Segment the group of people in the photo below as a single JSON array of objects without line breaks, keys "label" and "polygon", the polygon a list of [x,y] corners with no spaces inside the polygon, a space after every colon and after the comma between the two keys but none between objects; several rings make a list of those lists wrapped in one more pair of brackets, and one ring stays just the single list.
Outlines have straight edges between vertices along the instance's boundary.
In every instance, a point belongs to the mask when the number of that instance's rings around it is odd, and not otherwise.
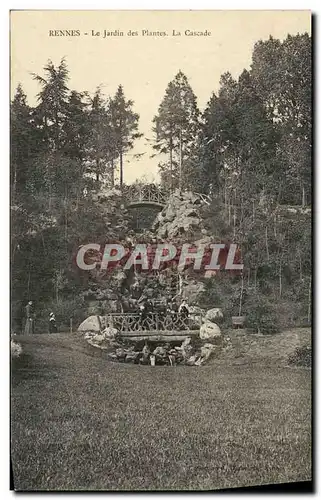
[{"label": "group of people", "polygon": [[[26,319],[24,333],[26,335],[30,335],[35,333],[35,319],[33,302],[29,301],[25,308],[26,314]],[[50,312],[48,320],[49,333],[57,333],[57,329],[56,318],[54,312]]]},{"label": "group of people", "polygon": [[[156,306],[154,302],[150,299],[146,298],[139,304],[140,323],[142,330],[157,329],[174,329],[182,330],[186,329],[189,315],[189,306],[185,300],[182,301],[179,308],[174,300],[169,301],[166,305]],[[26,319],[24,333],[26,335],[30,335],[35,333],[35,319],[33,302],[30,300],[25,308],[26,314]],[[56,318],[54,312],[50,312],[48,320],[48,325],[49,333],[57,333],[57,327]],[[155,312],[157,315],[157,325],[156,323]]]},{"label": "group of people", "polygon": [[[157,306],[148,298],[139,304],[140,312],[140,322],[142,330],[154,329],[161,330],[172,329],[183,330],[187,329],[188,324],[189,310],[188,304],[184,299],[178,308],[176,302],[172,300],[165,305]],[[157,318],[158,319],[153,315],[157,314]]]}]

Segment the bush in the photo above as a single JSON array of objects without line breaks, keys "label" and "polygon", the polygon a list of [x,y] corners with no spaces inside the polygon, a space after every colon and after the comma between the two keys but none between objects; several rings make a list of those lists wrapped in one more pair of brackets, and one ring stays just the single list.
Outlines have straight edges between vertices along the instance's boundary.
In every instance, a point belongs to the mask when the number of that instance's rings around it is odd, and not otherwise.
[{"label": "bush", "polygon": [[11,350],[11,355],[14,359],[15,358],[19,357],[22,352],[22,348],[20,344],[16,342],[12,339],[11,338],[11,342],[10,346]]},{"label": "bush", "polygon": [[305,345],[306,346],[298,347],[296,348],[293,354],[288,357],[288,363],[291,364],[298,366],[311,367],[312,363],[312,355],[311,346]]},{"label": "bush", "polygon": [[272,334],[276,333],[280,331],[280,325],[275,305],[269,302],[268,298],[258,293],[257,295],[250,297],[246,304],[246,309],[244,312],[246,316],[246,328],[251,331],[255,331],[257,333],[268,334]]}]

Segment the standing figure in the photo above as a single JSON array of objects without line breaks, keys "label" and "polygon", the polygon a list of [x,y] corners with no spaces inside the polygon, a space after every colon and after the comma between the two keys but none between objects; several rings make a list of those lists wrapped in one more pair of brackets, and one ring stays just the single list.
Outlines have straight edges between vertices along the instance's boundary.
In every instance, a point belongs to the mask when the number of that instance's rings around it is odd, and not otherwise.
[{"label": "standing figure", "polygon": [[178,310],[180,321],[179,320],[181,330],[187,330],[188,328],[188,323],[189,309],[186,300],[183,300],[179,307],[179,310]]},{"label": "standing figure", "polygon": [[30,300],[25,308],[26,312],[26,319],[24,335],[30,335],[34,333],[34,323],[33,304]]},{"label": "standing figure", "polygon": [[57,333],[57,329],[55,316],[53,312],[51,312],[49,316],[49,333]]}]

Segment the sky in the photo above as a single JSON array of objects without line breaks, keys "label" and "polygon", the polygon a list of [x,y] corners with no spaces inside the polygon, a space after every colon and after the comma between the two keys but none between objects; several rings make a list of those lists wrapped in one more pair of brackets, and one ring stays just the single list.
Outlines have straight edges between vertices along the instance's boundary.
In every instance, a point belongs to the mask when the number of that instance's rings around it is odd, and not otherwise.
[{"label": "sky", "polygon": [[[203,110],[213,91],[218,92],[220,76],[228,70],[236,79],[243,70],[250,67],[253,48],[256,41],[268,39],[270,35],[283,40],[288,34],[311,33],[311,14],[309,10],[234,11],[107,11],[67,11],[31,11],[11,11],[11,94],[13,95],[18,83],[22,84],[30,105],[35,105],[39,86],[33,79],[31,73],[43,74],[43,67],[49,58],[56,65],[65,56],[70,73],[69,88],[79,91],[86,90],[93,94],[98,85],[106,96],[115,94],[118,85],[122,83],[126,98],[134,100],[134,109],[140,116],[139,129],[145,136],[136,143],[135,148],[126,155],[124,167],[124,179],[127,184],[142,176],[150,181],[158,180],[158,158],[149,158],[153,151],[147,139],[152,139],[152,120],[157,111],[168,84],[180,70],[185,73],[197,97],[199,108]],[[57,36],[56,30],[79,30],[80,36]],[[124,36],[103,36],[105,32],[119,30]],[[191,36],[191,32],[206,32],[211,36]],[[132,156],[138,153],[145,153],[138,161]],[[165,36],[156,36],[155,32],[166,32]],[[137,37],[129,34],[130,30],[138,33]],[[173,37],[173,31],[182,33]]]}]

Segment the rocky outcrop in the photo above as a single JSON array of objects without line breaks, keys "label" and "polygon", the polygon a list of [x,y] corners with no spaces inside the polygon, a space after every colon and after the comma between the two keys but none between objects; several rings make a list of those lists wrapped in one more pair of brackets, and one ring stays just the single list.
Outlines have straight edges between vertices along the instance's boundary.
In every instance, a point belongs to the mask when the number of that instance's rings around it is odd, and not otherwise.
[{"label": "rocky outcrop", "polygon": [[171,194],[165,207],[157,216],[152,228],[157,238],[164,239],[174,239],[181,236],[194,234],[201,235],[207,234],[203,224],[203,219],[201,214],[201,210],[203,202],[201,196],[191,192],[181,192],[177,190]]}]

